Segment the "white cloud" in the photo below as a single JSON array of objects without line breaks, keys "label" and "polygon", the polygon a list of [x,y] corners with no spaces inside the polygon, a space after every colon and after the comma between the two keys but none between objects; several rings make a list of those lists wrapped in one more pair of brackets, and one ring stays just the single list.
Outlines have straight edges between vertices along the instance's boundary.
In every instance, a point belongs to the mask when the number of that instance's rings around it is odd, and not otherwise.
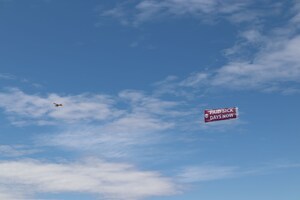
[{"label": "white cloud", "polygon": [[4,73],[0,73],[0,79],[6,79],[11,80],[16,78],[16,77],[10,74]]},{"label": "white cloud", "polygon": [[[0,108],[3,108],[13,121],[14,124],[25,125],[30,122],[41,125],[56,124],[62,121],[70,123],[83,122],[94,122],[96,121],[107,124],[113,121],[115,125],[120,124],[125,127],[124,123],[131,125],[135,122],[135,127],[140,128],[147,126],[155,129],[156,124],[164,129],[165,125],[158,123],[162,117],[172,118],[173,117],[186,115],[188,113],[175,108],[181,106],[182,102],[168,101],[154,97],[150,95],[146,95],[138,91],[127,90],[120,92],[118,96],[113,96],[94,94],[86,94],[62,96],[55,94],[50,94],[46,96],[27,94],[18,89],[9,89],[8,91],[0,92]],[[52,102],[62,103],[64,107],[55,107]],[[122,108],[119,108],[119,103],[122,104]]]},{"label": "white cloud", "polygon": [[[26,125],[30,123],[34,125],[54,125],[60,128],[55,132],[40,134],[36,140],[36,145],[57,146],[74,150],[86,150],[94,152],[97,150],[102,155],[107,158],[125,156],[134,151],[142,145],[147,145],[160,142],[165,132],[172,130],[178,127],[185,129],[184,127],[191,128],[190,124],[186,124],[185,118],[195,114],[188,109],[184,103],[179,101],[167,101],[155,96],[149,95],[139,91],[127,90],[121,92],[116,96],[96,95],[84,95],[60,96],[56,94],[52,94],[45,96],[27,94],[17,89],[13,89],[0,93],[0,105],[6,112],[11,120],[13,125]],[[15,155],[25,153],[25,149],[2,146],[2,151]],[[65,105],[58,108],[54,107],[52,103],[54,100]]]},{"label": "white cloud", "polygon": [[235,24],[248,23],[252,23],[257,24],[261,23],[261,19],[268,13],[266,11],[250,10],[246,10],[246,9],[239,12],[235,12],[230,15],[226,16],[227,19],[231,22]]},{"label": "white cloud", "polygon": [[237,173],[237,167],[217,166],[190,166],[192,167],[187,167],[181,171],[179,175],[178,174],[178,179],[182,182],[190,183],[197,182],[209,181],[222,179],[235,177]]},{"label": "white cloud", "polygon": [[129,115],[121,118],[111,123],[106,125],[105,130],[109,132],[125,132],[129,133],[142,132],[149,132],[165,130],[170,128],[174,125],[170,122],[165,122],[161,120],[151,117],[146,114],[131,114]]},{"label": "white cloud", "polygon": [[225,1],[213,0],[160,0],[162,1],[154,0],[144,0],[139,2],[134,5],[128,4],[120,4],[113,8],[109,10],[102,11],[101,16],[107,16],[115,18],[119,20],[124,25],[138,25],[145,22],[168,16],[168,17],[187,16],[192,16],[205,22],[208,19],[212,19],[216,16],[220,14],[225,16],[234,14],[238,14],[242,15],[244,9],[251,1],[244,1],[242,2],[233,0],[224,2]]},{"label": "white cloud", "polygon": [[197,0],[168,0],[160,1],[150,0],[146,0],[141,2],[136,6],[137,11],[136,22],[136,23],[140,23],[142,22],[151,20],[156,17],[165,13],[172,15],[184,15],[191,14],[193,15],[201,13],[211,13],[214,9],[216,7],[217,1]]},{"label": "white cloud", "polygon": [[[12,190],[8,188],[3,187],[3,186],[4,185],[0,186],[0,199],[7,200],[25,200],[25,199],[29,200],[30,194],[28,194],[24,191],[17,191],[17,189],[13,190]],[[27,196],[27,198],[24,197]],[[30,199],[32,199],[31,197]],[[4,188],[1,188],[2,187]]]},{"label": "white cloud", "polygon": [[[127,14],[123,6],[125,5],[122,4],[120,5],[119,5],[109,10],[104,10],[104,11],[100,9],[101,15],[99,16],[106,17],[111,17],[119,20],[122,25],[129,25],[129,20],[127,18]],[[98,25],[97,23],[96,25]]]},{"label": "white cloud", "polygon": [[255,55],[254,59],[250,61],[233,61],[221,67],[215,71],[205,72],[201,72],[197,74],[193,74],[181,82],[189,84],[184,84],[185,86],[196,87],[205,87],[209,86],[214,87],[219,87],[243,90],[246,89],[257,89],[263,91],[275,91],[283,92],[286,90],[296,89],[294,85],[300,84],[300,47],[300,36],[296,36],[291,38],[278,40],[275,38],[270,39],[265,48]]},{"label": "white cloud", "polygon": [[175,184],[169,179],[156,172],[150,171],[141,171],[130,165],[126,164],[110,163],[95,159],[91,159],[83,162],[73,163],[47,163],[34,160],[4,161],[0,161],[0,190],[9,190],[7,194],[2,194],[8,199],[14,199],[8,196],[18,190],[24,192],[24,194],[29,193],[34,194],[61,193],[65,192],[78,193],[97,194],[109,199],[129,199],[134,200],[154,196],[162,196],[175,194],[177,188]]},{"label": "white cloud", "polygon": [[183,80],[179,81],[167,82],[158,86],[162,88],[167,88],[177,94],[184,89],[183,86],[197,89],[212,88],[227,88],[240,90],[251,89],[267,92],[280,92],[284,94],[291,94],[299,92],[300,76],[300,39],[297,17],[300,12],[300,9],[297,9],[298,3],[292,16],[284,26],[274,28],[263,33],[263,27],[254,30],[255,26],[240,32],[239,37],[242,40],[238,42],[231,48],[226,50],[226,54],[231,56],[231,60],[226,64],[214,70],[194,73]]},{"label": "white cloud", "polygon": [[126,90],[119,93],[119,96],[123,99],[128,101],[133,113],[138,113],[149,114],[157,116],[167,116],[170,118],[174,116],[182,116],[186,114],[187,113],[182,110],[178,109],[184,103],[177,101],[169,101],[163,100],[159,98],[148,95],[146,95],[142,92],[130,90]]},{"label": "white cloud", "polygon": [[0,145],[0,152],[1,156],[6,157],[17,157],[27,155],[34,154],[40,152],[40,150],[34,149],[32,149],[32,147],[21,145]]},{"label": "white cloud", "polygon": [[[300,78],[299,69],[299,28],[300,5],[298,1],[292,1],[293,6],[286,8],[286,4],[279,2],[271,3],[267,1],[258,2],[252,1],[241,1],[195,0],[143,0],[133,6],[131,4],[123,7],[123,17],[132,20],[131,24],[140,24],[144,22],[168,16],[182,17],[191,16],[201,20],[220,18],[226,19],[235,24],[241,25],[243,22],[243,27],[238,35],[238,39],[234,46],[225,50],[225,54],[230,57],[230,61],[225,65],[214,71],[210,71],[194,73],[185,79],[179,82],[173,80],[158,84],[157,95],[165,93],[176,95],[186,96],[187,92],[181,87],[219,87],[235,89],[254,89],[262,91],[273,91],[285,93],[285,94],[298,93],[298,86]],[[269,29],[270,17],[279,16],[284,12],[289,14],[286,16],[291,16],[283,26]]]},{"label": "white cloud", "polygon": [[31,159],[26,159],[11,161],[0,161],[0,198],[9,200],[22,199],[35,199],[35,196],[41,194],[45,195],[49,194],[72,193],[82,193],[92,195],[98,195],[106,199],[135,200],[158,196],[174,195],[180,193],[183,187],[187,185],[201,182],[214,181],[232,178],[238,178],[248,176],[255,176],[269,173],[273,173],[279,170],[286,170],[292,168],[299,168],[299,163],[272,163],[263,166],[248,169],[232,166],[203,165],[183,167],[180,171],[171,178],[166,177],[155,171],[145,171],[138,169],[132,165],[124,163],[119,163],[107,162],[99,159],[91,158],[77,162],[48,162]]},{"label": "white cloud", "polygon": [[[294,87],[298,87],[300,82],[300,53],[299,55],[300,36],[297,30],[297,22],[295,21],[300,11],[300,9],[295,9],[295,8],[299,7],[295,4],[293,16],[287,21],[286,25],[266,31],[267,32],[264,36],[259,30],[250,29],[241,33],[241,37],[245,39],[248,44],[258,44],[260,48],[254,55],[252,58],[242,60],[234,59],[229,63],[216,70],[216,72],[210,74],[210,85],[239,89],[258,89],[264,91],[273,91],[285,93],[292,93],[298,90],[298,89]],[[249,45],[244,45],[244,48],[248,48]]]},{"label": "white cloud", "polygon": [[[138,24],[158,18],[174,16],[178,17],[191,16],[204,21],[208,18],[221,17],[230,21],[236,24],[244,23],[243,28],[238,35],[238,40],[232,48],[225,50],[226,55],[230,57],[230,61],[225,65],[214,71],[210,71],[194,73],[190,76],[180,82],[172,81],[165,82],[164,84],[160,83],[160,89],[157,90],[157,94],[167,93],[175,95],[185,96],[186,92],[180,87],[201,87],[205,86],[230,88],[235,89],[257,89],[263,91],[275,91],[285,93],[293,93],[298,92],[297,85],[300,79],[299,66],[299,37],[298,30],[300,7],[298,2],[294,1],[292,7],[285,8],[285,4],[278,2],[271,3],[266,1],[261,2],[245,1],[241,3],[240,1],[197,0],[143,0],[133,5],[131,4],[123,6],[123,17],[127,16],[127,19],[131,19],[131,24]],[[287,12],[291,17],[284,26],[268,29],[270,17],[278,16],[283,12]]]},{"label": "white cloud", "polygon": [[241,37],[247,39],[245,40],[251,43],[255,43],[260,42],[264,39],[260,32],[256,29],[250,29],[245,31],[244,30],[241,34]]},{"label": "white cloud", "polygon": [[193,17],[193,18],[203,22],[215,22],[222,18],[234,24],[246,24],[248,23],[257,25],[262,24],[266,17],[277,15],[282,13],[284,9],[283,3],[275,2],[271,3],[267,1],[254,1],[246,0],[242,1],[236,0],[228,0],[224,1],[218,0],[143,0],[141,1],[132,1],[129,3],[119,3],[113,8],[105,10],[100,10],[101,14],[99,15],[106,17],[111,17],[119,20],[122,25],[139,25],[149,21],[153,21],[164,18]]},{"label": "white cloud", "polygon": [[162,114],[160,109],[156,107],[157,111],[154,108],[152,112],[147,110],[147,105],[144,109],[139,109],[133,108],[133,111],[128,111],[128,113],[119,118],[100,125],[82,125],[65,127],[63,130],[55,134],[53,133],[43,136],[38,139],[37,143],[45,145],[56,146],[71,149],[92,151],[93,152],[98,152],[97,154],[107,158],[127,157],[138,151],[135,150],[160,141],[162,137],[163,132],[174,128],[175,124],[167,119],[163,119],[161,115],[153,114],[151,113],[157,113]]},{"label": "white cloud", "polygon": [[171,75],[165,78],[165,79],[154,83],[153,85],[155,88],[154,93],[156,96],[160,96],[162,94],[169,94],[176,95],[176,88],[178,88],[178,82],[179,78],[176,76],[171,76]]},{"label": "white cloud", "polygon": [[[70,149],[85,150],[99,150],[104,157],[117,157],[126,155],[133,149],[142,145],[148,145],[159,141],[163,132],[169,130],[174,129],[184,117],[192,114],[187,110],[183,109],[182,102],[168,101],[149,95],[139,91],[127,90],[121,92],[116,96],[96,95],[86,95],[60,96],[56,94],[50,94],[46,96],[27,94],[17,89],[11,89],[0,93],[0,105],[6,112],[11,120],[13,125],[26,125],[30,123],[34,125],[54,125],[60,127],[56,133],[44,134],[39,135],[37,141],[36,145],[57,146]],[[7,146],[2,146],[2,151],[14,155],[25,153],[25,149],[17,149]],[[57,108],[51,103],[55,101],[63,104],[63,107]]]},{"label": "white cloud", "polygon": [[[18,89],[11,89],[4,92],[0,92],[0,105],[9,115],[13,116],[12,118],[16,124],[25,124],[28,122],[33,122],[39,124],[50,124],[59,121],[71,122],[86,121],[104,121],[119,116],[123,112],[120,110],[112,109],[114,102],[109,96],[103,95],[89,95],[87,94],[71,96],[60,96],[56,94],[50,94],[45,97],[38,95],[29,95]],[[65,105],[58,108],[54,107],[53,102],[61,103]]]},{"label": "white cloud", "polygon": [[199,86],[206,84],[205,82],[209,81],[208,80],[208,74],[204,73],[193,73],[195,74],[191,74],[188,78],[184,80],[179,83],[180,86],[189,87],[195,87],[201,85]]},{"label": "white cloud", "polygon": [[300,18],[300,5],[299,1],[295,0],[293,2],[294,5],[292,9],[293,13],[293,17],[291,18],[291,22],[292,24],[298,26],[299,28]]},{"label": "white cloud", "polygon": [[132,115],[125,116],[113,122],[102,125],[94,125],[70,127],[56,134],[51,133],[40,138],[39,143],[70,148],[91,150],[96,149],[100,149],[104,157],[109,157],[117,152],[122,152],[125,154],[134,147],[149,144],[160,138],[159,132],[160,133],[173,127],[173,123],[168,123],[151,117],[135,114],[130,114]]},{"label": "white cloud", "polygon": [[252,27],[246,30],[241,31],[239,34],[237,42],[231,47],[224,50],[224,54],[227,58],[231,58],[231,56],[233,60],[244,60],[246,59],[251,60],[255,54],[253,56],[253,51],[257,51],[265,47],[268,40],[265,36],[262,35],[261,30],[262,29],[257,26],[256,27]]},{"label": "white cloud", "polygon": [[[279,85],[291,82],[298,83],[300,82],[300,53],[299,55],[300,36],[296,36],[296,37],[283,41],[272,42],[272,44],[269,44],[269,48],[266,49],[257,54],[256,58],[251,62],[233,62],[226,65],[222,67],[217,71],[215,75],[211,76],[210,84],[214,86],[219,86],[231,88],[242,89],[256,88],[261,89],[265,89],[273,86],[277,84]],[[280,88],[283,90],[284,88]]]},{"label": "white cloud", "polygon": [[189,166],[185,167],[180,171],[176,177],[179,182],[186,183],[195,183],[220,180],[232,178],[239,178],[247,176],[257,176],[265,174],[275,173],[279,170],[285,170],[295,168],[299,168],[300,166],[298,163],[274,163],[270,162],[272,163],[265,164],[261,166],[258,166],[250,168],[245,168],[234,166],[228,166],[206,165],[201,165]]}]

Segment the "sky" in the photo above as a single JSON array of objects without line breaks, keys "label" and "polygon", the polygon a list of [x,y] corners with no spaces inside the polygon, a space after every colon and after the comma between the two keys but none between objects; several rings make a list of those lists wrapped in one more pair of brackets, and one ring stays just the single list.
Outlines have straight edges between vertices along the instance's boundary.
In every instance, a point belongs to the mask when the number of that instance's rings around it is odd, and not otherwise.
[{"label": "sky", "polygon": [[[300,0],[277,1],[265,0],[113,0],[106,1],[92,0],[0,0],[0,199],[18,200],[77,200],[202,200],[254,200],[300,200],[300,159],[299,154],[300,126],[299,121],[300,103]],[[204,123],[204,109],[239,107],[239,119]],[[54,107],[53,102],[62,103],[63,107]]]}]

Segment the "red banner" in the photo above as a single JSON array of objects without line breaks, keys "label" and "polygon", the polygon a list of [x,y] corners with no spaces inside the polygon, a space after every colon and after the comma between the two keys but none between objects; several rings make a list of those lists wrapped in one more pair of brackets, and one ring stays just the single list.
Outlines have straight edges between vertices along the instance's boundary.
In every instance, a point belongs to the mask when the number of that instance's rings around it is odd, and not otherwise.
[{"label": "red banner", "polygon": [[205,110],[204,113],[204,121],[206,122],[210,122],[222,120],[234,119],[238,117],[238,109],[237,107],[233,107],[231,108],[227,108],[215,109]]}]

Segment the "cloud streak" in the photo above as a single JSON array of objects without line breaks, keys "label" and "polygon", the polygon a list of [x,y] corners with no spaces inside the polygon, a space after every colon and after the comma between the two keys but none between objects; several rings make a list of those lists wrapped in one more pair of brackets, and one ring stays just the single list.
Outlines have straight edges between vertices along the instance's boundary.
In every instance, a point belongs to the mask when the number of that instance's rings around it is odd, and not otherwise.
[{"label": "cloud streak", "polygon": [[[121,91],[118,95],[114,96],[89,94],[62,96],[55,94],[44,95],[32,94],[27,94],[18,89],[11,89],[0,93],[0,105],[4,110],[13,124],[18,126],[23,125],[52,125],[58,128],[54,132],[42,134],[34,137],[34,141],[37,146],[56,146],[71,150],[95,151],[99,151],[102,156],[106,158],[113,158],[127,155],[138,147],[159,142],[162,138],[164,132],[173,130],[177,127],[183,128],[185,117],[193,115],[181,101],[168,101],[145,93],[140,91],[128,90]],[[2,151],[15,155],[23,153],[22,149],[17,149],[7,146],[2,146]],[[57,108],[52,105],[53,101],[65,104],[64,106]]]},{"label": "cloud streak", "polygon": [[229,178],[231,178],[237,175],[238,168],[237,167],[227,166],[190,166],[192,167],[187,167],[181,171],[179,175],[178,174],[178,178],[181,182],[188,183],[199,182],[217,180]]},{"label": "cloud streak", "polygon": [[[14,191],[20,191],[24,199],[30,195],[35,195],[41,193],[60,193],[64,192],[79,193],[94,194],[103,196],[107,199],[131,199],[135,200],[153,196],[158,196],[171,195],[176,193],[176,185],[169,179],[164,177],[157,172],[147,171],[142,171],[135,168],[131,165],[105,162],[97,159],[90,159],[82,162],[74,163],[48,163],[35,160],[3,161],[0,162],[0,190],[7,190],[13,192],[7,188],[14,188]],[[9,192],[5,197],[12,199]]]},{"label": "cloud streak", "polygon": [[296,163],[271,163],[260,166],[257,166],[253,168],[244,168],[236,166],[226,166],[210,165],[206,165],[186,166],[180,171],[176,177],[178,181],[186,184],[220,180],[234,178],[240,178],[248,176],[257,176],[265,174],[271,174],[279,170],[284,170],[296,168],[300,168],[300,165]]},{"label": "cloud streak", "polygon": [[[257,90],[265,92],[279,92],[285,94],[300,93],[300,56],[299,51],[300,41],[298,16],[300,12],[300,9],[295,9],[299,6],[295,6],[290,18],[285,25],[274,28],[265,32],[263,27],[256,29],[252,28],[241,32],[239,36],[242,41],[232,47],[232,48],[225,50],[226,56],[230,55],[230,60],[225,64],[214,70],[206,71],[201,71],[193,73],[182,80],[162,81],[158,86],[160,93],[166,92],[176,94],[184,94],[188,89],[199,90],[203,90],[209,88],[223,88],[237,90]],[[245,57],[245,49],[254,47],[256,51],[248,52]],[[244,56],[241,58],[242,53]]]},{"label": "cloud streak", "polygon": [[10,74],[4,73],[0,73],[0,80],[3,79],[9,80],[13,80],[17,78],[16,77]]},{"label": "cloud streak", "polygon": [[[291,3],[294,5],[286,9],[282,3],[254,2],[249,1],[239,2],[241,1],[197,0],[190,0],[186,1],[178,0],[165,0],[161,1],[153,0],[144,0],[139,2],[128,4],[120,4],[112,9],[116,11],[106,15],[112,17],[120,17],[120,13],[116,10],[122,10],[122,19],[126,19],[128,24],[133,24],[138,25],[150,21],[166,17],[182,17],[191,16],[196,19],[204,21],[223,18],[235,24],[244,25],[242,30],[238,35],[239,41],[231,48],[225,50],[225,54],[230,57],[228,62],[214,71],[197,72],[179,82],[173,81],[172,86],[169,82],[164,85],[160,84],[160,93],[166,92],[178,95],[186,95],[186,88],[192,88],[217,87],[235,89],[239,90],[244,89],[258,90],[268,92],[281,92],[285,94],[299,92],[299,82],[300,78],[299,61],[299,36],[298,32],[299,24],[299,4],[296,0]],[[278,16],[284,11],[289,13],[290,18],[285,25],[274,28],[268,28],[268,17],[273,16]],[[271,11],[265,12],[267,8]]]},{"label": "cloud streak", "polygon": [[[68,123],[85,122],[93,122],[108,123],[113,121],[116,125],[125,127],[124,125],[128,122],[129,124],[137,122],[136,125],[140,125],[141,128],[148,124],[154,128],[156,122],[158,122],[161,117],[166,116],[170,118],[190,114],[182,109],[177,110],[173,108],[182,106],[182,102],[168,101],[151,96],[139,91],[127,90],[120,92],[118,96],[113,96],[97,94],[86,94],[62,96],[53,93],[46,96],[35,94],[27,94],[20,90],[15,88],[0,92],[0,107],[18,123],[18,120],[26,122],[27,121],[37,122],[41,125],[55,123],[63,121]],[[56,108],[53,104],[53,102],[61,103],[65,106]],[[122,108],[118,105],[123,104]],[[145,124],[141,122],[144,119]]]},{"label": "cloud streak", "polygon": [[[205,23],[209,23],[217,21],[221,18],[235,24],[247,23],[251,22],[252,23],[261,24],[261,19],[266,16],[271,15],[281,10],[281,4],[266,4],[266,2],[259,2],[258,7],[255,7],[255,1],[243,1],[243,2],[235,0],[224,1],[216,0],[142,0],[142,1],[127,3],[120,3],[110,9],[100,11],[102,17],[110,17],[119,20],[122,25],[130,25],[137,26],[149,22],[165,18],[192,17]],[[266,12],[261,9],[261,7],[270,8],[271,11]]]},{"label": "cloud streak", "polygon": [[[103,95],[90,95],[86,94],[71,96],[60,96],[56,94],[50,94],[45,97],[38,95],[29,95],[18,89],[10,89],[7,91],[0,93],[0,105],[9,115],[16,116],[16,123],[37,122],[42,125],[43,124],[50,124],[62,120],[66,122],[73,123],[79,121],[101,121],[108,120],[115,117],[120,115],[122,111],[113,109],[114,102],[110,97]],[[63,104],[66,106],[62,109],[53,107],[53,102],[58,102]]]},{"label": "cloud streak", "polygon": [[40,152],[40,150],[34,149],[32,149],[32,147],[21,145],[0,145],[0,154],[4,157],[18,157],[28,155],[34,154]]}]

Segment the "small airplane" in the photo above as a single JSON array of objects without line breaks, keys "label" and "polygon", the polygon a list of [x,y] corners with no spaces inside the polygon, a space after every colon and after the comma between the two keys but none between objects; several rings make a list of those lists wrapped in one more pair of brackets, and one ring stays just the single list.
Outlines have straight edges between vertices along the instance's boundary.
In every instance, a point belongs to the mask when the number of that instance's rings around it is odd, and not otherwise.
[{"label": "small airplane", "polygon": [[55,107],[59,107],[64,105],[63,104],[55,103],[53,103]]}]

